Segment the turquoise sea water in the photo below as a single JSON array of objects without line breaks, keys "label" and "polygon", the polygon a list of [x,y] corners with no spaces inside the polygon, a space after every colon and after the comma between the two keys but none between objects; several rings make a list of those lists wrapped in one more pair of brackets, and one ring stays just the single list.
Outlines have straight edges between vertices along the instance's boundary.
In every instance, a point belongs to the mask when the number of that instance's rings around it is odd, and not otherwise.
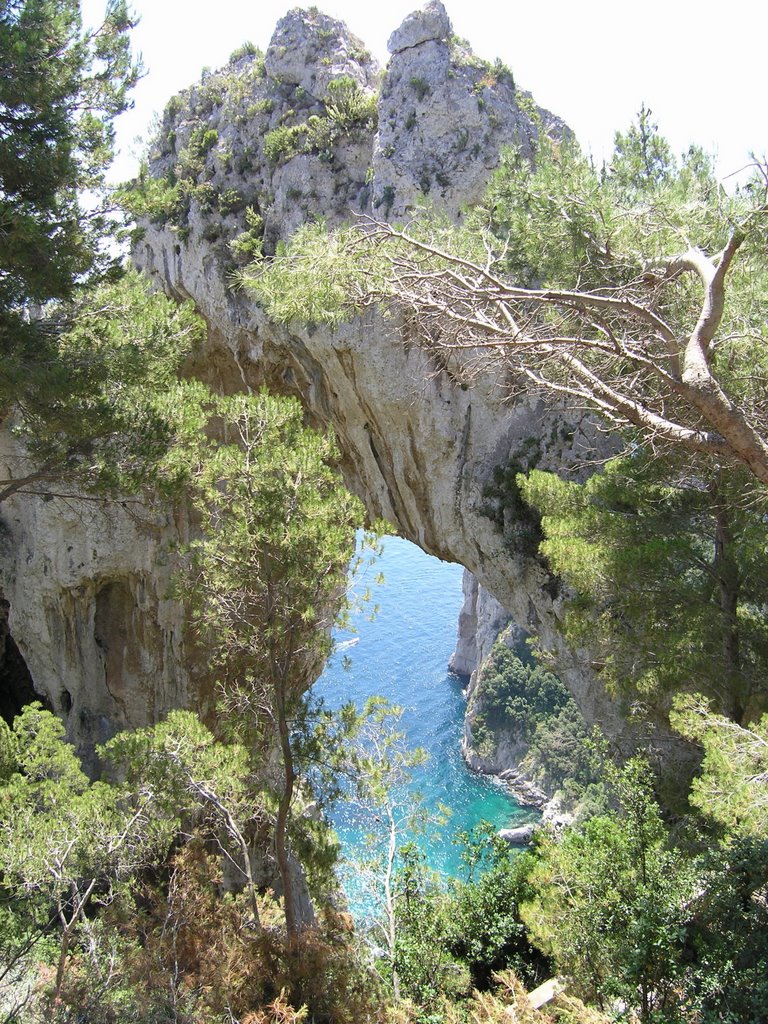
[{"label": "turquoise sea water", "polygon": [[[459,750],[465,706],[461,681],[447,672],[447,663],[455,645],[458,614],[461,606],[461,567],[434,559],[403,539],[385,538],[383,554],[369,573],[371,579],[380,570],[385,576],[385,584],[371,588],[380,612],[369,622],[364,612],[354,618],[357,633],[350,643],[350,634],[339,635],[340,648],[314,689],[333,708],[351,700],[361,707],[369,696],[380,695],[406,709],[401,724],[410,747],[423,747],[430,759],[415,771],[412,786],[421,792],[427,809],[434,812],[441,803],[452,810],[447,823],[417,840],[424,850],[429,865],[446,876],[461,877],[459,849],[450,841],[457,831],[464,830],[485,819],[498,828],[530,819],[530,812],[521,808],[499,784],[468,771]],[[359,855],[366,822],[344,802],[333,816],[345,856]],[[351,669],[342,668],[343,654],[351,658]]]}]

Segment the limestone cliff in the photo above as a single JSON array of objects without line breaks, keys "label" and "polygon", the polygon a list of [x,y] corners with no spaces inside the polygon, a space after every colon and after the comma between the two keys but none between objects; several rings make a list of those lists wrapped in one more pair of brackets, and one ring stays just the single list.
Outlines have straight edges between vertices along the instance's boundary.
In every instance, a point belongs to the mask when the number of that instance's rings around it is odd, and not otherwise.
[{"label": "limestone cliff", "polygon": [[[194,702],[205,711],[205,698],[195,682],[196,671],[183,642],[183,616],[180,604],[169,596],[172,567],[168,545],[183,539],[186,527],[166,508],[149,508],[137,501],[105,502],[78,497],[63,481],[55,495],[36,496],[21,490],[5,501],[0,512],[0,551],[3,597],[6,610],[6,644],[15,659],[15,672],[3,671],[4,702],[13,702],[18,695],[25,703],[37,693],[66,721],[68,734],[88,763],[95,747],[122,728],[138,727],[157,720],[170,709]],[[0,434],[0,467],[6,479],[23,473],[24,454],[6,424]],[[17,690],[26,680],[27,690],[21,695]]]},{"label": "limestone cliff", "polygon": [[456,647],[449,661],[449,670],[459,676],[468,679],[467,695],[472,693],[479,668],[487,657],[496,638],[509,621],[509,613],[477,580],[469,571],[465,569],[462,582],[463,600],[458,623]]},{"label": "limestone cliff", "polygon": [[472,769],[486,774],[501,775],[516,770],[527,751],[527,744],[515,735],[496,733],[496,741],[492,753],[480,753],[473,741],[473,728],[478,709],[478,684],[483,667],[497,638],[504,634],[506,644],[512,647],[523,642],[524,632],[510,623],[510,615],[491,593],[485,589],[469,571],[465,569],[462,585],[463,601],[459,617],[456,647],[449,661],[449,670],[467,681],[465,692],[467,707],[461,744],[462,756]]},{"label": "limestone cliff", "polygon": [[465,695],[467,702],[461,745],[462,756],[472,770],[502,778],[522,805],[544,808],[555,794],[538,786],[521,766],[529,750],[528,741],[514,728],[505,727],[504,723],[497,723],[480,749],[475,737],[475,723],[484,712],[481,675],[488,662],[495,642],[499,639],[512,649],[525,648],[526,634],[521,628],[511,623],[509,613],[476,579],[471,573],[465,570],[463,580],[463,603],[459,618],[456,647],[449,661],[449,670],[467,680]]},{"label": "limestone cliff", "polygon": [[[459,629],[470,605],[477,608],[476,661],[465,692],[467,703],[460,751],[468,766],[476,772],[495,776],[502,780],[521,805],[544,810],[546,817],[558,816],[562,806],[561,779],[554,776],[540,756],[534,752],[537,723],[544,711],[550,723],[556,719],[562,702],[567,699],[567,692],[557,683],[560,692],[551,703],[542,696],[531,703],[530,684],[519,688],[516,675],[504,676],[502,693],[498,692],[500,671],[505,671],[499,663],[499,648],[502,644],[524,665],[533,665],[526,632],[511,622],[505,610],[465,572],[465,599]],[[506,702],[519,703],[521,699],[530,702],[532,715],[522,724],[518,712],[510,715]],[[573,759],[569,769],[578,774],[577,765]],[[460,639],[456,651],[461,652],[462,645]],[[455,651],[450,665],[456,664]]]}]

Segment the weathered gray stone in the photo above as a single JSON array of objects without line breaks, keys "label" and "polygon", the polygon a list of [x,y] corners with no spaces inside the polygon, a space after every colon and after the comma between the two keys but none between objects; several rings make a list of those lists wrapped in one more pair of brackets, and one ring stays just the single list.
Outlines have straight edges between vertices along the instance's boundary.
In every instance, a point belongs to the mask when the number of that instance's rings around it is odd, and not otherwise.
[{"label": "weathered gray stone", "polygon": [[328,82],[343,75],[351,77],[363,87],[371,86],[378,70],[376,62],[359,39],[351,34],[343,23],[315,10],[297,9],[292,10],[278,23],[265,56],[265,67],[268,75],[276,82],[301,88],[314,97],[321,99],[326,95]]},{"label": "weathered gray stone", "polygon": [[528,845],[531,841],[537,826],[532,823],[510,829],[502,829],[497,832],[498,836],[503,839],[511,845],[521,846]]},{"label": "weathered gray stone", "polygon": [[407,16],[399,28],[393,32],[388,41],[388,51],[393,54],[419,45],[428,41],[443,41],[448,39],[452,32],[452,26],[444,5],[438,0],[431,0],[422,9],[414,12]]},{"label": "weathered gray stone", "polygon": [[[479,668],[488,656],[496,639],[509,623],[510,617],[509,613],[490,592],[480,585],[471,572],[465,570],[462,581],[463,600],[458,623],[456,647],[449,660],[449,670],[460,676],[469,678],[466,696],[470,697],[474,689]],[[508,634],[508,646],[515,646],[522,638],[514,631]]]},{"label": "weathered gray stone", "polygon": [[[64,496],[46,499],[17,492],[0,507],[0,554],[3,592],[8,604],[8,625],[36,688],[65,721],[68,736],[90,765],[95,744],[103,742],[120,729],[139,727],[158,720],[171,709],[193,703],[205,712],[205,699],[194,683],[194,663],[183,642],[183,608],[169,596],[173,562],[168,552],[169,543],[184,540],[186,527],[170,508],[147,508],[137,502],[104,502]],[[5,424],[0,433],[0,470],[6,479],[21,475],[25,468],[24,452]],[[73,490],[65,485],[58,489],[66,494]]]}]

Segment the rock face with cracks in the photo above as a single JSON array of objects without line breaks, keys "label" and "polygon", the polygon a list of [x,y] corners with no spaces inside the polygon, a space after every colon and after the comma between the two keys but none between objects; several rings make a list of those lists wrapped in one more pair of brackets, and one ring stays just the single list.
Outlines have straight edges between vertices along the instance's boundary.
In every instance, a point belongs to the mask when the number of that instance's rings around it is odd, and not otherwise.
[{"label": "rock face with cracks", "polygon": [[[172,708],[194,704],[204,712],[208,703],[183,636],[183,608],[170,596],[172,565],[168,557],[168,542],[185,540],[187,524],[168,509],[148,509],[137,501],[109,502],[82,499],[63,483],[56,494],[42,497],[19,491],[0,507],[0,563],[2,567],[2,597],[6,610],[6,655],[0,668],[3,703],[12,713],[37,695],[66,722],[68,734],[89,768],[95,770],[94,747],[122,728],[135,728],[160,719]],[[5,424],[0,434],[0,469],[6,478],[20,475],[24,468],[23,453]],[[9,644],[14,664],[8,666]]]}]

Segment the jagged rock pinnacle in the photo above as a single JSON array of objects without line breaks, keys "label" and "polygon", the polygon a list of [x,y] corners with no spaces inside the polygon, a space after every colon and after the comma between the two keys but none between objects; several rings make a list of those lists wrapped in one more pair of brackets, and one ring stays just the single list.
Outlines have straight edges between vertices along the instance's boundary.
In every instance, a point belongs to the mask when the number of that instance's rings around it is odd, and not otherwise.
[{"label": "jagged rock pinnacle", "polygon": [[388,41],[388,51],[393,54],[431,40],[439,41],[448,39],[452,33],[452,26],[444,5],[438,0],[431,0],[422,9],[414,12],[407,16],[399,28],[393,32]]},{"label": "jagged rock pinnacle", "polygon": [[300,87],[309,95],[322,99],[325,95],[329,81],[343,74],[353,78],[361,87],[371,87],[379,70],[376,62],[361,40],[351,34],[344,23],[314,9],[308,10],[296,8],[287,13],[277,24],[265,56],[265,69],[269,77],[288,86]]}]

